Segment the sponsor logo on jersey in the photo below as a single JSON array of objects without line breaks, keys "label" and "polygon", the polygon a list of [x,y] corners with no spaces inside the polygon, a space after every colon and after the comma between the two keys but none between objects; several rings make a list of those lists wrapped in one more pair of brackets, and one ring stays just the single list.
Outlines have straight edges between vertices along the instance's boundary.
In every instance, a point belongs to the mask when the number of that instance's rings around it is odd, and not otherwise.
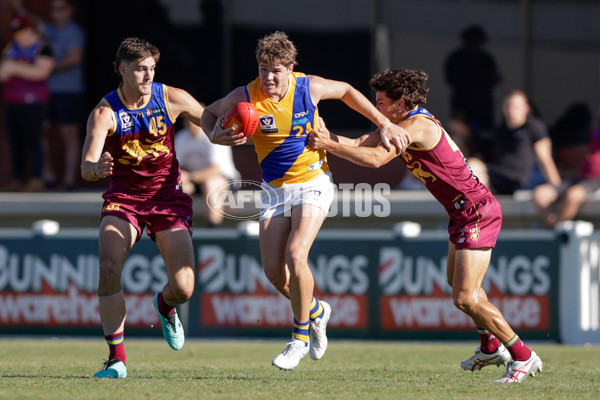
[{"label": "sponsor logo on jersey", "polygon": [[152,115],[161,114],[161,115],[166,113],[162,107],[156,107],[154,108],[150,108],[146,109],[145,113],[147,117],[151,117]]},{"label": "sponsor logo on jersey", "polygon": [[303,111],[301,112],[293,113],[292,126],[300,126],[305,125],[310,122],[309,118],[308,117],[309,112],[307,111]]}]

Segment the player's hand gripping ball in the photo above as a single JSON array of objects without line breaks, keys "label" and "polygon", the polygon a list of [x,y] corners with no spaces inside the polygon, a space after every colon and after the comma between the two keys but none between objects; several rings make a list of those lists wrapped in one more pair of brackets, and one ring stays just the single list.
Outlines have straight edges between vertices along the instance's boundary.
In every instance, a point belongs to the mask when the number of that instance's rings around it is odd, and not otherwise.
[{"label": "player's hand gripping ball", "polygon": [[258,112],[253,104],[246,102],[240,102],[235,105],[226,112],[221,121],[221,127],[225,129],[233,127],[236,134],[242,132],[248,138],[254,134],[258,124]]}]

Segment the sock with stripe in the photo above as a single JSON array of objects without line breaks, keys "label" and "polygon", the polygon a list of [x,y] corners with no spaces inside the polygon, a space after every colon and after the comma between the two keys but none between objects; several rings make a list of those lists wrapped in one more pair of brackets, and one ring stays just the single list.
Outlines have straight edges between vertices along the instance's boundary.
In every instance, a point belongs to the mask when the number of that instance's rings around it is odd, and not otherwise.
[{"label": "sock with stripe", "polygon": [[531,356],[531,351],[522,341],[516,334],[506,343],[503,343],[511,355],[514,361],[523,361],[528,360]]},{"label": "sock with stripe", "polygon": [[105,339],[109,347],[109,359],[117,359],[121,361],[126,365],[126,355],[124,347],[124,332],[119,332],[114,334],[105,336]]},{"label": "sock with stripe", "polygon": [[165,317],[170,315],[175,311],[175,307],[170,305],[164,300],[163,293],[161,292],[158,297],[158,302],[157,300],[159,312]]},{"label": "sock with stripe", "polygon": [[303,322],[298,322],[294,317],[294,328],[292,333],[292,337],[296,340],[298,340],[304,342],[305,346],[309,346],[309,321]]},{"label": "sock with stripe", "polygon": [[312,299],[310,312],[309,317],[310,315],[310,321],[312,322],[319,318],[323,316],[324,312],[323,306],[321,304],[317,299],[313,297]]},{"label": "sock with stripe", "polygon": [[500,341],[492,334],[484,328],[477,327],[477,331],[480,337],[480,341],[481,343],[480,348],[482,353],[487,354],[491,354],[495,352],[500,346]]}]

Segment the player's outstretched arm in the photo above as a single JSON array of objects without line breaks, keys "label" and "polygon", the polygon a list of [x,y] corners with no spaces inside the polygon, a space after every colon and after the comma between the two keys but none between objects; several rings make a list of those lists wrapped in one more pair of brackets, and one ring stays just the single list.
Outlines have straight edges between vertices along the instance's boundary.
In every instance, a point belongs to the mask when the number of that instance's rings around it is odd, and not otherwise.
[{"label": "player's outstretched arm", "polygon": [[237,103],[246,101],[244,87],[238,87],[224,97],[207,106],[200,122],[200,125],[207,134],[209,138],[213,143],[222,145],[233,146],[239,145],[247,143],[247,139],[242,132],[235,134],[233,128],[229,128],[225,129],[221,128],[221,117],[232,107]]},{"label": "player's outstretched arm", "polygon": [[360,92],[352,86],[345,82],[326,79],[318,76],[311,75],[311,96],[315,105],[321,100],[332,99],[338,99],[373,122],[379,129],[384,147],[389,151],[395,150],[404,151],[410,143],[410,137],[407,132],[392,123]]},{"label": "player's outstretched arm", "polygon": [[[331,133],[325,125],[324,121],[320,119],[319,129],[311,131],[309,135],[309,145],[317,150],[323,150],[361,166],[376,168],[386,164],[398,155],[400,152],[388,152],[381,144],[378,131],[357,139],[351,139]],[[358,139],[361,142],[356,146]]]},{"label": "player's outstretched arm", "polygon": [[180,115],[197,125],[199,125],[205,108],[192,96],[185,90],[173,87],[167,86],[167,92],[168,100],[171,112],[174,118],[180,117]]}]

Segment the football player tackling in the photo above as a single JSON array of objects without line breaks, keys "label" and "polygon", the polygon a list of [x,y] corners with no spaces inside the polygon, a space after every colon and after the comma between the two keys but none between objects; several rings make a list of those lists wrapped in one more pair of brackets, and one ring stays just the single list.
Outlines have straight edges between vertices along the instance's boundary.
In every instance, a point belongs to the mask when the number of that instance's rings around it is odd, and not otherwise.
[{"label": "football player tackling", "polygon": [[393,123],[407,131],[411,138],[411,144],[405,151],[389,152],[381,145],[379,132],[375,132],[356,139],[350,139],[330,133],[322,123],[317,131],[311,132],[309,142],[314,149],[326,151],[360,165],[370,167],[378,167],[385,164],[401,153],[403,161],[410,171],[421,180],[436,199],[444,206],[450,217],[448,228],[449,238],[447,274],[455,306],[472,318],[480,334],[481,346],[476,350],[475,355],[461,363],[462,369],[474,371],[489,365],[508,365],[505,375],[494,382],[504,383],[519,382],[542,370],[542,361],[535,352],[530,350],[515,333],[495,306],[489,302],[485,290],[481,287],[501,226],[502,218],[500,206],[492,194],[472,173],[460,151],[433,115],[420,106],[426,103],[427,88],[425,84],[428,77],[425,72],[413,70],[386,70],[375,75],[369,83],[376,92],[376,106]]}]

